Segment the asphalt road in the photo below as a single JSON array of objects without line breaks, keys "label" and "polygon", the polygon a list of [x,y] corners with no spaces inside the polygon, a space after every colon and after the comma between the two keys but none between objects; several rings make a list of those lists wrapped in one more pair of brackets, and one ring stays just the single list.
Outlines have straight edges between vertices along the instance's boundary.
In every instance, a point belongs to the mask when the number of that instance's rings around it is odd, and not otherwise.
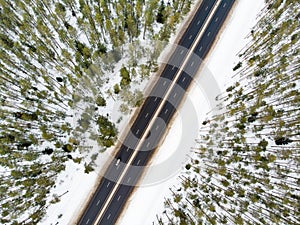
[{"label": "asphalt road", "polygon": [[[95,224],[96,219],[105,204],[106,206],[98,223],[102,225],[111,225],[115,223],[134,187],[143,171],[144,166],[146,165],[158,143],[166,130],[166,128],[184,96],[185,92],[189,86],[199,67],[202,59],[206,56],[213,43],[213,42],[234,2],[234,0],[222,0],[211,19],[199,41],[194,49],[194,53],[189,59],[182,70],[180,70],[190,48],[194,43],[197,36],[217,1],[218,0],[204,0],[178,44],[180,47],[175,50],[161,74],[161,77],[153,88],[149,96],[145,101],[137,117],[125,139],[118,152],[115,159],[108,168],[97,189],[81,218],[78,224],[83,225]],[[158,114],[154,121],[145,139],[140,144],[139,142],[155,113]],[[121,182],[118,180],[133,155],[135,155],[131,165],[126,172]],[[172,82],[176,76],[178,77],[176,83],[172,88],[167,98],[167,102],[162,100],[168,91]],[[106,200],[114,188],[115,192],[108,205]],[[133,149],[137,149],[138,143],[141,146],[138,152],[134,153]],[[116,167],[116,160],[120,157],[121,161]]]}]

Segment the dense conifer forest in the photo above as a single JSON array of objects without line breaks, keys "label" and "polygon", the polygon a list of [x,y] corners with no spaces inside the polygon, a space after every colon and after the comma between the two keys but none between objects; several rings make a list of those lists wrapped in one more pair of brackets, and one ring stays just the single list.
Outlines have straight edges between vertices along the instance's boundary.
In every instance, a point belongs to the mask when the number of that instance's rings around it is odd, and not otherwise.
[{"label": "dense conifer forest", "polygon": [[[131,91],[130,86],[133,81],[139,82],[150,74],[156,67],[156,54],[150,54],[152,59],[142,63],[137,62],[139,41],[168,41],[176,26],[190,9],[191,1],[179,0],[168,1],[150,0],[115,0],[0,0],[0,215],[0,224],[37,224],[45,214],[48,205],[59,201],[59,196],[49,196],[51,188],[55,186],[57,175],[65,169],[65,162],[69,160],[84,164],[87,173],[93,170],[93,164],[86,162],[85,151],[89,151],[82,142],[86,136],[97,143],[99,153],[114,144],[118,132],[115,122],[111,121],[110,114],[105,108],[111,99],[123,101],[121,111],[127,113],[142,102],[143,95],[141,90]],[[129,58],[120,69],[116,71],[116,63],[125,58]],[[116,83],[110,81],[117,77]]]}]

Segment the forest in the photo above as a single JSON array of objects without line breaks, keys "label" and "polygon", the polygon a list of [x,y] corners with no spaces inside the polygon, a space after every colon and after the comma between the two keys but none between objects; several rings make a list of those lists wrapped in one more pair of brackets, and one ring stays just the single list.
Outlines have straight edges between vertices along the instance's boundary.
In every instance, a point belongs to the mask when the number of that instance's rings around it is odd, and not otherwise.
[{"label": "forest", "polygon": [[271,0],[265,1],[266,5],[255,26],[249,34],[249,42],[239,53],[240,62],[233,66],[232,76],[237,80],[222,93],[215,98],[219,105],[210,114],[209,119],[203,122],[197,141],[197,147],[193,149],[193,154],[179,177],[181,184],[171,189],[170,197],[165,200],[165,210],[158,215],[155,224],[178,224],[182,225],[207,224],[300,224],[300,116],[299,112],[300,102],[300,57],[300,5],[298,0]]},{"label": "forest", "polygon": [[[120,113],[128,114],[143,102],[143,92],[134,85],[148,79],[151,73],[157,69],[157,58],[159,54],[156,50],[136,47],[142,46],[141,42],[152,43],[156,41],[168,41],[179,23],[189,11],[192,3],[190,0],[174,0],[170,1],[150,0],[112,0],[0,0],[0,6],[0,207],[0,224],[37,224],[44,216],[49,205],[59,201],[59,196],[49,196],[51,188],[56,187],[56,176],[65,169],[65,162],[71,160],[75,163],[82,163],[86,173],[93,171],[93,162],[89,161],[91,154],[96,155],[114,145],[118,132],[117,121],[111,120],[111,104],[116,101],[120,102]],[[91,153],[90,142],[95,143],[96,149]],[[148,53],[141,56],[143,50]]]}]

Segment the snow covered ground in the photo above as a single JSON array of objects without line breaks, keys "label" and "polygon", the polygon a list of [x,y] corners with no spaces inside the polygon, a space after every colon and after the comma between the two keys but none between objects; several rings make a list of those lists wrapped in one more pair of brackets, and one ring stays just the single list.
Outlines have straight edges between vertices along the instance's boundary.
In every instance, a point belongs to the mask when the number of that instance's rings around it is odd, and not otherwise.
[{"label": "snow covered ground", "polygon": [[[195,144],[198,129],[213,105],[214,95],[220,90],[224,89],[226,84],[229,83],[232,74],[232,69],[238,61],[237,54],[240,49],[244,47],[247,42],[246,38],[255,22],[255,18],[264,4],[262,0],[253,1],[241,0],[237,3],[232,15],[228,21],[227,25],[214,48],[213,52],[209,56],[190,92],[185,103],[180,110],[171,128],[162,145],[154,157],[143,179],[129,201],[127,209],[124,212],[118,224],[130,225],[151,224],[156,220],[156,214],[162,213],[164,204],[164,197],[170,195],[169,187],[175,187],[178,182],[177,176],[180,172],[180,168],[187,160],[189,151]],[[74,220],[80,211],[85,201],[87,196],[95,184],[99,175],[97,172],[92,172],[88,174],[84,173],[82,165],[78,165],[71,162],[67,162],[66,171],[59,175],[57,187],[53,192],[59,195],[62,195],[59,203],[52,205],[47,209],[47,217],[40,224],[74,224]],[[110,157],[111,151],[107,151],[102,154],[95,163],[101,166],[94,171],[101,171],[101,168]],[[212,74],[215,79],[209,79]],[[122,125],[129,117],[122,121]],[[175,164],[173,159],[177,159]],[[194,125],[198,123],[198,127]]]}]

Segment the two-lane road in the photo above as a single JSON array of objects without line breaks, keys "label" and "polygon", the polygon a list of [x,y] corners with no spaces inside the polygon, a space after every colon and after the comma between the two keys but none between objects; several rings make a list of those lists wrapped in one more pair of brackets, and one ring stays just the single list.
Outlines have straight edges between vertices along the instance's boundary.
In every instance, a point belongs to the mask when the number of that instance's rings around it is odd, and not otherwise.
[{"label": "two-lane road", "polygon": [[114,160],[108,168],[89,204],[86,210],[83,214],[78,224],[83,225],[98,224],[109,225],[115,223],[134,187],[143,171],[144,167],[147,163],[164,133],[166,128],[174,114],[199,67],[202,59],[206,56],[213,43],[214,40],[235,0],[204,0],[200,6],[190,24],[178,44],[181,47],[177,48],[171,56],[167,64],[160,75],[161,79],[154,86],[149,96],[145,101],[138,116],[132,126],[117,154],[115,159],[120,158],[121,162],[116,166],[116,160]]}]

